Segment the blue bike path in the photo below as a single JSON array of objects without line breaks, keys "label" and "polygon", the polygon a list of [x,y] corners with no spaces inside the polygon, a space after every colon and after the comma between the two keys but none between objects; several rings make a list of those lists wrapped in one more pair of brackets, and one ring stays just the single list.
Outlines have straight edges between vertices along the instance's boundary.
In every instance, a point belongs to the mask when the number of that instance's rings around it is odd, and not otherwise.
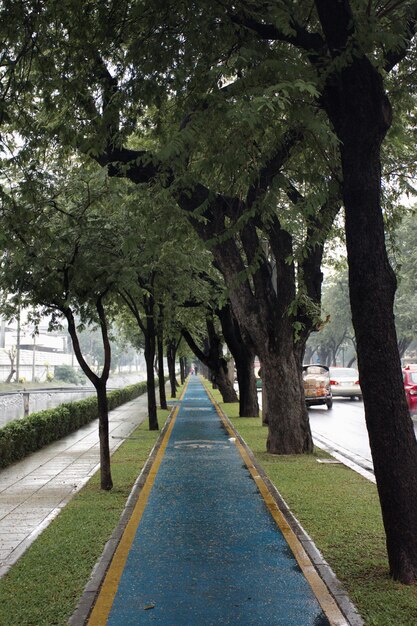
[{"label": "blue bike path", "polygon": [[319,602],[269,509],[230,434],[226,429],[198,377],[191,376],[184,396],[174,416],[149,476],[135,510],[114,557],[88,622],[89,626],[126,626],[130,625],[189,626],[233,625],[250,626],[326,626],[347,622],[326,615]]}]

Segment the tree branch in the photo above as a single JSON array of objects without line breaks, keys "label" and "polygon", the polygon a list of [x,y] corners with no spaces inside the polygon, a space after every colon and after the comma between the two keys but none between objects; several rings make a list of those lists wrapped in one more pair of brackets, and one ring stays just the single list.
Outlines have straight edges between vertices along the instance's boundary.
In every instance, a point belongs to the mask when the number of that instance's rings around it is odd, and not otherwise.
[{"label": "tree branch", "polygon": [[190,332],[184,327],[181,331],[182,335],[189,347],[197,358],[203,363],[209,367],[209,361],[206,354],[202,351],[196,343]]},{"label": "tree branch", "polygon": [[329,50],[333,57],[338,56],[341,51],[345,49],[349,38],[354,33],[354,20],[350,5],[349,0],[315,0],[315,4]]},{"label": "tree branch", "polygon": [[303,138],[303,130],[299,128],[292,128],[285,133],[275,153],[267,162],[264,167],[260,170],[258,180],[249,188],[246,199],[246,208],[251,208],[255,202],[265,196],[274,178],[281,169],[284,164],[289,158],[291,150],[295,145],[299,141]]},{"label": "tree branch", "polygon": [[229,12],[230,19],[234,23],[250,30],[254,32],[263,39],[274,41],[279,41],[286,42],[306,51],[310,53],[323,54],[325,47],[324,41],[319,33],[311,33],[299,24],[290,16],[290,27],[292,34],[283,32],[273,25],[258,21],[254,17],[240,13],[235,13]]},{"label": "tree branch", "polygon": [[133,297],[128,291],[122,290],[124,291],[119,291],[119,295],[126,304],[129,309],[136,320],[140,328],[144,335],[146,334],[146,329],[141,317],[139,310]]},{"label": "tree branch", "polygon": [[99,318],[102,338],[104,350],[104,363],[102,373],[100,379],[105,383],[108,379],[110,370],[111,362],[111,350],[109,338],[108,334],[108,330],[104,307],[102,300],[103,296],[99,296],[96,302],[96,308]]},{"label": "tree branch", "polygon": [[85,360],[80,347],[75,321],[71,307],[64,306],[59,308],[66,318],[68,325],[68,331],[71,337],[72,342],[75,355],[84,373],[89,379],[96,389],[100,382],[100,378],[91,369]]},{"label": "tree branch", "polygon": [[388,51],[385,55],[384,71],[390,72],[406,55],[412,40],[415,36],[417,31],[417,8],[414,8],[414,12],[407,21],[406,29],[404,39],[401,47],[395,50]]}]

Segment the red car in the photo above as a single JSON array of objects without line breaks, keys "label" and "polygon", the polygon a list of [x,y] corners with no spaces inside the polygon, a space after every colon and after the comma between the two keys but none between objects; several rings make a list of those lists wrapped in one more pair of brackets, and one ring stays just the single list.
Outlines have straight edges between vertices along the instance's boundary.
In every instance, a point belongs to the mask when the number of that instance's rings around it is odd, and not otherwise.
[{"label": "red car", "polygon": [[407,403],[411,414],[417,414],[417,364],[409,365],[403,367],[403,373],[404,387],[406,395]]}]

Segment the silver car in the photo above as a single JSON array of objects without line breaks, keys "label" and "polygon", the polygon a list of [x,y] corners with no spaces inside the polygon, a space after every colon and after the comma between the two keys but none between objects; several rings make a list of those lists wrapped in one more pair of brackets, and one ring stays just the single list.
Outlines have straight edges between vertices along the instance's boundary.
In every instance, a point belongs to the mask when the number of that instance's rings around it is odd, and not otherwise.
[{"label": "silver car", "polygon": [[353,400],[356,398],[362,399],[362,393],[359,381],[359,374],[357,370],[353,368],[335,367],[330,367],[330,384],[333,397],[348,397]]}]

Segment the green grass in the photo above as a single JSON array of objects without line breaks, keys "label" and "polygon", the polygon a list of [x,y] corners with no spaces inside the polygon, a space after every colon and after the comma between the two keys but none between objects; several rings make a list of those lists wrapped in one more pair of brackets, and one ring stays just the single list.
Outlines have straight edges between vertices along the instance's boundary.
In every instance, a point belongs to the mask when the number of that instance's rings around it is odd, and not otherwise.
[{"label": "green grass", "polygon": [[404,586],[389,579],[384,534],[376,486],[344,465],[320,464],[316,459],[329,456],[317,448],[313,455],[297,455],[274,456],[266,453],[267,429],[262,426],[260,419],[238,417],[238,404],[223,404],[219,393],[211,390],[222,409],[226,413],[288,505],[339,578],[368,626],[417,626],[417,586]]},{"label": "green grass", "polygon": [[[146,421],[132,433],[132,439],[127,439],[112,456],[112,473],[114,485],[112,492],[102,492],[99,487],[99,472],[89,482],[69,503],[0,582],[0,626],[64,626],[74,610],[95,564],[120,517],[131,489],[159,435],[158,431],[149,431]],[[163,427],[169,411],[158,411],[159,427]]]}]

